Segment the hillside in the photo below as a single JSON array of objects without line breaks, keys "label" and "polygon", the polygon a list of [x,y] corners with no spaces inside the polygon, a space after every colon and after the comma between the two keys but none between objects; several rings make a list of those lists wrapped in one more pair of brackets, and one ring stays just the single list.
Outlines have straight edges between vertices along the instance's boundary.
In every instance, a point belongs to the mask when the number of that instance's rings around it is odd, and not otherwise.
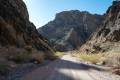
[{"label": "hillside", "polygon": [[103,19],[104,21],[104,17],[103,15],[93,14],[90,13],[85,11],[83,12],[81,12],[77,10],[72,10],[70,11],[64,11],[57,14],[56,15],[55,19],[44,26],[38,29],[39,33],[41,34],[50,40],[51,43],[54,48],[60,51],[68,51],[76,49],[86,42],[86,41],[93,32],[95,32],[99,25],[102,24]]},{"label": "hillside", "polygon": [[0,60],[1,62],[9,60],[9,61],[22,62],[27,62],[35,59],[35,55],[45,55],[46,58],[48,58],[53,55],[53,51],[52,48],[49,47],[48,42],[44,37],[40,35],[36,29],[36,28],[33,23],[29,21],[29,15],[26,6],[22,0],[0,0]]},{"label": "hillside", "polygon": [[119,36],[120,32],[120,1],[114,1],[112,7],[111,5],[107,11],[106,19],[105,19],[104,23],[99,30],[94,33],[91,37],[89,41],[87,41],[85,45],[82,46],[81,51],[93,53],[104,52],[110,52],[108,51],[119,52],[120,50],[119,51],[120,47],[120,34]]}]

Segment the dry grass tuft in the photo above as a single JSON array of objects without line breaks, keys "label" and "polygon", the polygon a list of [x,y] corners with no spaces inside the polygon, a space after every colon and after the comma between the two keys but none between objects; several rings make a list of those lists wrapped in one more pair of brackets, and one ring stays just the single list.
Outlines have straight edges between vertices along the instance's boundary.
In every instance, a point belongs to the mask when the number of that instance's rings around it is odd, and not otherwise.
[{"label": "dry grass tuft", "polygon": [[63,52],[57,52],[56,51],[55,56],[60,58],[61,57],[65,55],[65,53]]},{"label": "dry grass tuft", "polygon": [[116,67],[120,66],[120,53],[118,52],[111,52],[103,53],[93,54],[89,54],[81,53],[77,51],[76,51],[72,53],[73,56],[78,57],[78,58],[83,60],[86,61],[96,64],[96,63],[100,63],[105,64],[109,66],[116,66]]},{"label": "dry grass tuft", "polygon": [[102,54],[71,54],[76,57],[77,57],[81,60],[86,61],[84,62],[89,62],[93,64],[95,64],[99,63],[101,59],[103,56]]}]

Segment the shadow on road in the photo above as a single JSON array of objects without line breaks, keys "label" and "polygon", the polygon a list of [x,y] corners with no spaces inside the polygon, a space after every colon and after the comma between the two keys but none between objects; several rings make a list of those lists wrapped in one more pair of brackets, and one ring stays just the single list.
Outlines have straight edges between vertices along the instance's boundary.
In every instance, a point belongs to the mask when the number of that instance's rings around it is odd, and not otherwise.
[{"label": "shadow on road", "polygon": [[64,69],[65,68],[66,69],[70,69],[83,70],[88,70],[93,69],[94,70],[103,71],[104,69],[99,68],[93,65],[86,64],[81,62],[81,63],[79,62],[75,62],[61,59],[59,59],[54,63],[59,64],[65,64],[63,65],[56,65],[55,68],[59,68]]},{"label": "shadow on road", "polygon": [[[96,67],[95,66],[82,63],[79,61],[78,62],[73,60],[69,60],[68,58],[68,60],[64,59],[58,59],[54,61],[48,65],[37,69],[31,72],[30,74],[26,75],[24,79],[20,79],[23,80],[94,80],[92,79],[84,79],[80,77],[83,77],[83,74],[82,76],[81,71],[88,71],[92,69],[93,70],[103,71],[103,69]],[[84,77],[86,77],[91,78],[88,76],[88,75]]]}]

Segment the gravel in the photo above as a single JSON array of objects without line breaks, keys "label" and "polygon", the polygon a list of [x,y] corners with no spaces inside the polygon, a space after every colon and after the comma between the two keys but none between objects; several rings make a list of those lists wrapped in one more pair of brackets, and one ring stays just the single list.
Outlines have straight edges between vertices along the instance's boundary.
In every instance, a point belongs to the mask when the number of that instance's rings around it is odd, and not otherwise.
[{"label": "gravel", "polygon": [[107,71],[106,72],[104,71],[100,71],[92,70],[89,72],[87,73],[96,80],[120,80],[120,76],[113,74],[112,73]]}]

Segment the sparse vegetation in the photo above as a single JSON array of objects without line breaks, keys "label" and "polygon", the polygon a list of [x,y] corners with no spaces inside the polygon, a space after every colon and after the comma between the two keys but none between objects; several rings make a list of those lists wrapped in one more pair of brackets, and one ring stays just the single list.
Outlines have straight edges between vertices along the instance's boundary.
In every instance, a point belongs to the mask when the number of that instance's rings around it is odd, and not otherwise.
[{"label": "sparse vegetation", "polygon": [[109,52],[105,53],[91,54],[80,53],[76,51],[75,50],[72,54],[72,56],[79,58],[81,60],[86,61],[84,62],[89,62],[93,64],[106,65],[112,67],[111,72],[116,74],[120,75],[120,52]]},{"label": "sparse vegetation", "polygon": [[18,48],[12,47],[10,48],[9,48],[8,52],[7,59],[15,62],[18,63],[32,62],[40,63],[44,61],[44,53],[41,51],[35,50],[37,49],[27,47],[27,51],[25,47],[25,49],[23,48]]},{"label": "sparse vegetation", "polygon": [[71,54],[76,57],[77,57],[81,60],[95,64],[99,63],[101,59],[103,56],[102,54]]},{"label": "sparse vegetation", "polygon": [[77,58],[84,60],[82,61],[87,61],[95,64],[98,63],[105,64],[111,66],[120,66],[120,53],[118,52],[111,52],[107,53],[109,52],[105,53],[103,53],[93,54],[95,53],[91,54],[81,53],[77,51],[73,51],[75,52],[72,52],[72,56],[79,57]]}]

